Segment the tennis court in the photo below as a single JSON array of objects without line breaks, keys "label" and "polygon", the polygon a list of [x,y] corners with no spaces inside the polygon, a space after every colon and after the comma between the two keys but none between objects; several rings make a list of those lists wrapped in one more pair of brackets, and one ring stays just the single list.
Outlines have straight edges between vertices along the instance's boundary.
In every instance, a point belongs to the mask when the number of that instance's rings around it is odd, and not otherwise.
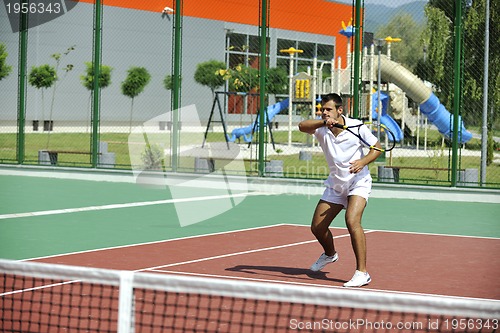
[{"label": "tennis court", "polygon": [[[287,188],[283,183],[260,186],[257,191],[227,190],[223,187],[185,187],[181,198],[175,186],[159,187],[139,185],[118,174],[111,175],[63,173],[58,176],[9,170],[0,175],[2,185],[0,217],[0,253],[2,258],[45,263],[170,275],[186,278],[221,278],[239,283],[268,282],[289,286],[320,287],[324,289],[346,289],[341,287],[352,275],[356,264],[342,216],[334,221],[333,232],[340,260],[316,274],[308,269],[322,251],[308,228],[321,187],[299,187],[299,191],[264,191]],[[498,307],[500,300],[500,283],[497,277],[500,273],[500,235],[498,195],[492,192],[485,196],[472,191],[457,198],[454,193],[432,195],[432,189],[402,190],[375,188],[363,219],[368,245],[368,269],[374,281],[357,293],[382,292],[389,295],[444,297],[466,302],[470,300],[489,300]],[[199,222],[182,225],[181,217],[187,212],[202,217]],[[296,322],[293,328],[289,319],[288,331],[307,329]],[[227,207],[217,212],[206,213],[214,207]],[[496,331],[498,324],[482,331]]]}]

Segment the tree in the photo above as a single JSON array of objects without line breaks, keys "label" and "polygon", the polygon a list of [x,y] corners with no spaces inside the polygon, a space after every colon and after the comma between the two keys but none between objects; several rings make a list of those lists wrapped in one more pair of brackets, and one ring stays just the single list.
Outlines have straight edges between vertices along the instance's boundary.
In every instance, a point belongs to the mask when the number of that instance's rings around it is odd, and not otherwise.
[{"label": "tree", "polygon": [[269,94],[288,94],[288,86],[289,82],[287,71],[282,68],[275,67],[267,69],[267,74],[266,89]]},{"label": "tree", "polygon": [[[482,109],[484,56],[485,10],[486,0],[474,0],[469,7],[463,6],[463,41],[462,66],[463,74],[462,79],[463,89],[461,109],[465,124],[475,126],[480,125],[481,119],[478,112]],[[453,36],[455,13],[454,3],[447,0],[430,0],[426,9],[426,15],[428,19],[428,25],[424,37],[434,38],[429,41],[429,50],[436,52],[433,59],[430,52],[431,67],[436,71],[434,75],[435,79],[434,83],[439,82],[440,96],[447,99],[445,106],[448,108],[452,106],[453,94],[453,78],[449,69],[453,68],[454,43]],[[500,3],[496,1],[490,1],[490,20],[489,24],[490,36],[489,61],[488,65],[489,75],[488,81],[489,103],[488,110],[491,106],[496,112],[490,117],[490,130],[500,112],[500,55],[494,46],[500,44]]]},{"label": "tree", "polygon": [[173,82],[172,75],[168,74],[164,77],[163,83],[166,90],[172,90],[173,88]]},{"label": "tree", "polygon": [[[34,65],[31,69],[28,79],[29,84],[37,89],[40,89],[42,94],[42,121],[46,120],[45,119],[44,111],[45,109],[44,90],[50,88],[54,84],[57,79],[57,75],[56,71],[54,67],[47,64],[36,67]],[[38,115],[35,120],[38,121]]]},{"label": "tree", "polygon": [[[88,128],[90,128],[90,124],[91,114],[90,109],[92,94],[94,83],[94,67],[92,62],[85,62],[86,68],[86,72],[79,77],[83,86],[89,90],[90,94],[89,99],[88,124]],[[113,69],[111,66],[101,65],[99,73],[99,77],[98,82],[99,88],[103,89],[107,87],[111,84],[111,73]]]},{"label": "tree", "polygon": [[220,69],[215,73],[229,82],[229,91],[248,92],[259,89],[259,72],[257,69],[247,66],[239,65],[232,69]]},{"label": "tree", "polygon": [[[92,62],[85,62],[86,70],[85,74],[80,76],[81,81],[83,86],[89,90],[93,90],[94,80],[94,67]],[[104,88],[108,87],[111,83],[111,75],[113,68],[109,66],[101,65],[100,69],[99,78],[98,82],[99,88]]]},{"label": "tree", "polygon": [[[51,57],[55,60],[56,64],[55,69],[57,75],[53,85],[52,99],[51,104],[49,116],[49,127],[52,122],[52,118],[55,100],[56,91],[57,87],[57,81],[61,80],[61,82],[72,69],[73,69],[74,65],[68,63],[62,70],[66,73],[60,78],[58,74],[60,63],[63,56],[67,56],[69,53],[75,49],[75,46],[71,46],[62,54],[58,53],[52,54]],[[50,142],[50,126],[49,131],[47,137],[47,141],[46,146],[48,149]]]},{"label": "tree", "polygon": [[250,92],[253,90],[259,90],[259,73],[258,69],[252,67],[241,65],[237,65],[235,69],[231,71],[232,80],[230,80],[229,89],[233,91],[244,92]]},{"label": "tree", "polygon": [[[485,0],[475,0],[470,8],[466,8],[464,11],[463,35],[464,39],[463,43],[465,50],[463,54],[463,102],[462,107],[464,112],[463,117],[466,123],[480,126],[483,102],[484,66],[484,55],[485,47],[484,43],[485,25]],[[498,1],[490,1],[489,43],[488,80],[488,104],[487,109],[493,108],[494,113],[489,115],[491,121],[488,125],[490,131],[492,130],[492,126],[500,113],[500,92],[498,88],[500,85],[500,55],[497,50],[500,42],[500,5]]]},{"label": "tree", "polygon": [[214,96],[216,88],[224,86],[225,80],[222,76],[216,73],[222,68],[226,68],[226,64],[223,62],[215,60],[209,60],[209,61],[198,64],[195,72],[194,77],[195,81],[200,84],[209,87],[211,90]]},{"label": "tree", "polygon": [[8,55],[5,44],[1,43],[0,44],[0,81],[6,77],[10,74],[12,70],[12,66],[7,65],[6,63],[6,59]]},{"label": "tree", "polygon": [[425,8],[425,14],[427,18],[427,25],[422,34],[421,39],[427,50],[426,64],[425,67],[427,80],[437,86],[436,93],[440,99],[448,109],[451,107],[451,96],[448,96],[452,90],[452,81],[449,76],[446,76],[446,70],[452,62],[453,52],[450,52],[452,37],[452,31],[451,22],[443,10],[427,5]]},{"label": "tree", "polygon": [[132,126],[133,113],[134,103],[134,98],[144,91],[145,86],[150,82],[151,76],[146,68],[142,67],[132,67],[128,70],[126,79],[122,82],[121,89],[123,94],[131,99],[130,121],[129,124],[129,132],[131,132]]},{"label": "tree", "polygon": [[[172,75],[168,74],[167,74],[164,79],[163,81],[164,87],[167,90],[172,90],[173,88],[173,79]],[[182,80],[182,76],[180,79]]]},{"label": "tree", "polygon": [[[454,95],[452,70],[454,67],[453,60],[455,41],[452,37],[454,33],[455,5],[459,2],[462,6],[462,57],[461,62],[462,68],[460,106],[460,112],[465,124],[469,126],[482,126],[483,93],[483,85],[486,79],[488,83],[488,99],[486,107],[494,112],[488,112],[487,164],[491,164],[494,147],[492,132],[499,118],[500,108],[500,57],[495,46],[500,44],[500,1],[490,1],[489,44],[489,62],[485,64],[484,48],[486,0],[476,0],[468,2],[441,0],[430,0],[426,8],[426,15],[428,19],[428,24],[424,37],[435,38],[429,41],[429,46],[436,52],[430,66],[434,71],[433,76],[438,84],[439,89],[437,93],[447,108],[452,108]],[[485,65],[489,67],[488,68],[489,78],[484,78],[483,71]]]},{"label": "tree", "polygon": [[406,13],[395,15],[388,24],[378,29],[375,36],[383,39],[389,36],[399,38],[401,38],[401,42],[391,44],[391,58],[396,61],[402,64],[411,71],[413,71],[418,60],[422,58],[423,49],[420,40],[421,33],[425,27],[417,23],[410,14]]},{"label": "tree", "polygon": [[419,60],[415,70],[415,72],[419,77],[428,81],[439,87],[444,87],[447,83],[443,81],[445,72],[445,62],[448,45],[451,41],[450,28],[450,22],[442,10],[433,7],[428,5],[424,8],[427,19],[427,24],[422,33],[420,38],[422,47],[426,49],[426,54]]}]

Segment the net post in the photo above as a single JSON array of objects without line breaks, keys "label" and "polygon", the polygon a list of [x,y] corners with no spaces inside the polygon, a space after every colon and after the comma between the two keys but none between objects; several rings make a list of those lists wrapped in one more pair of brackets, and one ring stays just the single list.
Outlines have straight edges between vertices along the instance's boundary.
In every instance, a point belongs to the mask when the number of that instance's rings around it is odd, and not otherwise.
[{"label": "net post", "polygon": [[133,297],[133,286],[134,272],[130,271],[121,271],[120,274],[119,299],[118,328],[118,333],[134,333],[134,320]]}]

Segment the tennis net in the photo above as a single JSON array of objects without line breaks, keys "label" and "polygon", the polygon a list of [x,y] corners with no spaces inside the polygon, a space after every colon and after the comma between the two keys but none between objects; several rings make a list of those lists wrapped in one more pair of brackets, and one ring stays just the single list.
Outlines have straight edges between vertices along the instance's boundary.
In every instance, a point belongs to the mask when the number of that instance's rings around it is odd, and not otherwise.
[{"label": "tennis net", "polygon": [[29,262],[10,261],[0,259],[0,332],[116,332],[120,333],[171,332],[392,332],[495,332],[498,328],[500,316],[500,301],[380,292],[365,290],[304,286],[281,283],[254,282],[249,281],[112,270]]}]

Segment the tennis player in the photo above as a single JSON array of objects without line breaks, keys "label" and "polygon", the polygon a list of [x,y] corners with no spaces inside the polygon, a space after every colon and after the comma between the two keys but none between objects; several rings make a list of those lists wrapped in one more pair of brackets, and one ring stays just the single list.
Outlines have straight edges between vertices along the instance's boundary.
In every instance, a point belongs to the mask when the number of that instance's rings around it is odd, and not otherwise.
[{"label": "tennis player", "polygon": [[[334,124],[353,126],[358,125],[362,122],[343,116],[342,98],[337,94],[333,93],[322,96],[321,104],[322,119],[311,119],[300,122],[298,127],[301,131],[315,136],[323,150],[330,172],[325,182],[326,188],[316,207],[312,220],[311,227],[312,232],[325,251],[311,267],[311,271],[319,271],[329,264],[337,261],[339,257],[334,245],[332,234],[329,228],[331,223],[342,210],[346,209],[345,220],[351,239],[351,243],[356,259],[356,270],[351,280],[345,283],[344,287],[360,287],[371,282],[371,278],[366,269],[366,243],[365,234],[361,224],[361,219],[371,191],[372,180],[367,165],[377,159],[382,152],[372,149],[365,155],[362,149],[362,142],[358,137],[341,128],[333,127]],[[360,126],[360,135],[368,144],[381,148],[380,144],[377,139],[366,126]]]}]

